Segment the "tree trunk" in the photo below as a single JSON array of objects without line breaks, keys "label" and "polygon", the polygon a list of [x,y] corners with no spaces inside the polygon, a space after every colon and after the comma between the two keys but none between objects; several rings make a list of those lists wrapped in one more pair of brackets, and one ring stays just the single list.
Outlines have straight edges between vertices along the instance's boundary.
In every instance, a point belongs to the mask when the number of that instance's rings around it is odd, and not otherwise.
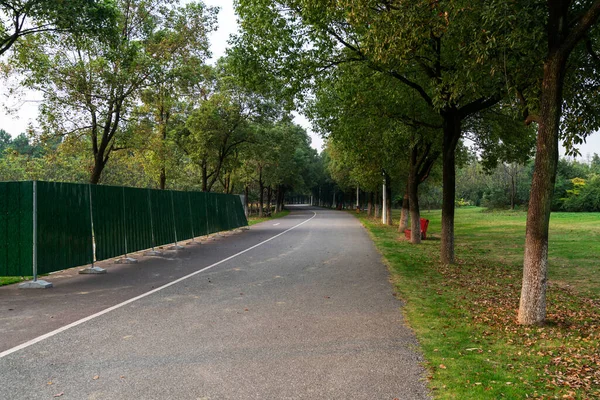
[{"label": "tree trunk", "polygon": [[369,192],[368,202],[367,209],[367,216],[370,217],[372,216],[373,210],[373,200],[374,196],[373,192]]},{"label": "tree trunk", "polygon": [[278,204],[279,212],[283,211],[284,207],[285,194],[285,190],[283,186],[279,184],[278,189]]},{"label": "tree trunk", "polygon": [[271,205],[272,201],[272,188],[270,185],[267,189],[267,206],[268,210],[267,211],[267,215],[269,215],[270,214],[272,209]]},{"label": "tree trunk", "polygon": [[381,207],[379,191],[377,191],[375,197],[375,218],[380,218],[381,214]]},{"label": "tree trunk", "polygon": [[202,192],[208,192],[208,182],[207,169],[206,162],[203,162],[201,167],[202,177]]},{"label": "tree trunk", "polygon": [[386,219],[387,225],[391,226],[393,225],[392,216],[392,198],[391,184],[389,175],[386,174],[386,206],[387,217]]},{"label": "tree trunk", "polygon": [[403,233],[408,227],[409,205],[409,186],[407,181],[407,183],[402,204],[401,215],[399,225],[398,232]]},{"label": "tree trunk", "polygon": [[159,186],[161,190],[164,190],[166,187],[166,173],[164,165],[163,167],[161,167],[161,168],[159,180]]},{"label": "tree trunk", "polygon": [[259,218],[262,218],[264,214],[264,186],[262,182],[263,181],[259,181],[259,206],[258,204],[259,209],[258,212]]},{"label": "tree trunk", "polygon": [[456,147],[461,135],[461,120],[458,112],[455,108],[442,113],[443,119],[443,150],[442,154],[443,174],[442,226],[441,233],[441,261],[445,264],[454,264],[454,226],[455,204],[455,182],[456,178],[455,167],[455,157]]},{"label": "tree trunk", "polygon": [[548,253],[548,233],[552,199],[556,176],[558,157],[558,146],[565,64],[567,58],[560,56],[557,52],[548,56],[544,66],[543,88],[541,102],[536,155],[527,218],[523,279],[518,318],[518,323],[527,325],[544,323],[546,315],[546,300]]},{"label": "tree trunk", "polygon": [[418,196],[418,188],[419,182],[417,174],[417,148],[415,145],[411,152],[411,160],[409,169],[408,182],[407,184],[410,208],[411,232],[411,243],[416,244],[421,244],[420,214]]},{"label": "tree trunk", "polygon": [[245,185],[244,194],[244,208],[246,216],[247,218],[249,215],[249,186],[247,185]]},{"label": "tree trunk", "polygon": [[95,158],[95,160],[94,164],[90,178],[90,183],[95,185],[99,183],[103,169],[104,169],[105,163],[103,160],[103,155],[99,154],[97,154]]}]

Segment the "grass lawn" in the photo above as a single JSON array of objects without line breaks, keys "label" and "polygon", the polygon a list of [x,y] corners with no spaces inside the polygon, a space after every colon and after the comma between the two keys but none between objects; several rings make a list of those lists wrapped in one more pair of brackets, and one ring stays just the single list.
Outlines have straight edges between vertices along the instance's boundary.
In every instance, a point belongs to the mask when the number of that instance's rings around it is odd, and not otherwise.
[{"label": "grass lawn", "polygon": [[[541,327],[523,327],[516,324],[521,282],[525,224],[525,212],[485,212],[482,208],[457,208],[456,215],[456,265],[446,266],[439,263],[441,212],[423,212],[422,217],[429,219],[428,239],[421,245],[411,245],[396,229],[359,215],[389,265],[399,295],[406,303],[404,310],[407,320],[419,339],[427,362],[428,376],[433,395],[440,399],[518,399],[529,398],[600,399],[600,258],[600,213],[553,213],[551,220],[549,259],[548,323]],[[399,220],[399,211],[394,216],[394,221]]]},{"label": "grass lawn", "polygon": [[279,218],[284,217],[290,213],[290,211],[288,210],[283,210],[283,211],[271,215],[271,217],[267,217],[259,218],[256,216],[252,216],[248,218],[248,222],[249,226],[250,226],[263,222]]},{"label": "grass lawn", "polygon": [[26,281],[33,279],[33,277],[0,277],[0,286],[23,282]]}]

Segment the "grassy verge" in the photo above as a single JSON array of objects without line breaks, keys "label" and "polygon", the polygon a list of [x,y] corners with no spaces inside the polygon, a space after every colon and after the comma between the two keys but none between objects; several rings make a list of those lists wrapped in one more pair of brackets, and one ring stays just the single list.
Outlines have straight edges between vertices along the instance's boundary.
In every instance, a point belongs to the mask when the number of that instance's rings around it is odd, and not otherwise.
[{"label": "grassy verge", "polygon": [[558,213],[552,215],[550,241],[550,277],[548,295],[548,323],[542,327],[521,327],[515,321],[520,291],[525,219],[525,214],[514,212],[488,213],[478,208],[457,209],[456,218],[456,265],[444,266],[439,263],[440,212],[424,213],[423,217],[430,219],[428,234],[431,239],[418,246],[407,243],[394,227],[384,226],[361,213],[360,218],[388,263],[399,295],[406,303],[404,310],[407,319],[420,341],[427,363],[431,389],[436,399],[499,399],[546,398],[585,399],[600,398],[600,321],[599,308],[600,278],[597,256],[600,252],[600,214],[578,214]]},{"label": "grassy verge", "polygon": [[0,277],[0,286],[8,285],[25,281],[30,280],[33,278],[31,277]]},{"label": "grassy verge", "polygon": [[249,226],[250,226],[263,222],[279,218],[284,217],[290,213],[290,211],[288,210],[284,210],[278,213],[272,214],[272,216],[268,217],[259,218],[254,216],[248,218],[248,222]]}]

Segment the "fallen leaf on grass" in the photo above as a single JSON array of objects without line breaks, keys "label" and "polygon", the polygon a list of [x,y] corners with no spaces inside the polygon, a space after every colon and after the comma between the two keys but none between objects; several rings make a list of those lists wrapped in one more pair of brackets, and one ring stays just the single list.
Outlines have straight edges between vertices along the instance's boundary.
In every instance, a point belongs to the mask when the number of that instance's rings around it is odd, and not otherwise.
[{"label": "fallen leaf on grass", "polygon": [[447,367],[445,365],[441,364],[439,366],[440,369],[447,369]]}]

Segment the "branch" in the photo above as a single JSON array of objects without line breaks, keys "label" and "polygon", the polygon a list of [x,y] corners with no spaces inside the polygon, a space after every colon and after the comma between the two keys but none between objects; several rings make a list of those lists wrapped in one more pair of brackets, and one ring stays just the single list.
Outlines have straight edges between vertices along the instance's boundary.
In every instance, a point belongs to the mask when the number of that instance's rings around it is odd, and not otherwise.
[{"label": "branch", "polygon": [[488,108],[498,103],[502,98],[502,94],[498,93],[488,98],[483,97],[473,101],[458,109],[459,115],[464,118]]},{"label": "branch", "polygon": [[600,16],[600,0],[595,0],[589,7],[587,11],[584,13],[575,21],[574,26],[570,33],[569,33],[560,47],[559,52],[564,56],[568,56],[573,48],[580,42],[594,24],[596,23]]}]

